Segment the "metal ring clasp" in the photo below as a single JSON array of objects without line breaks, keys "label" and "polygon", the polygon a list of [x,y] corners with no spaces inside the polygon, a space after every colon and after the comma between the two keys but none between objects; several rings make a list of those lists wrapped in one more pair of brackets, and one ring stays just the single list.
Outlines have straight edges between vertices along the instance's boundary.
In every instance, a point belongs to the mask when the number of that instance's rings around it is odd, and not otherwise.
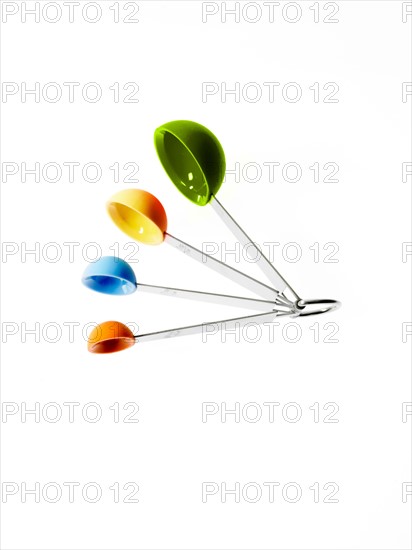
[{"label": "metal ring clasp", "polygon": [[307,316],[321,314],[338,309],[341,305],[341,302],[335,300],[329,299],[322,299],[306,300],[300,299],[295,304],[296,309],[296,313],[294,316],[298,317],[301,316]]}]

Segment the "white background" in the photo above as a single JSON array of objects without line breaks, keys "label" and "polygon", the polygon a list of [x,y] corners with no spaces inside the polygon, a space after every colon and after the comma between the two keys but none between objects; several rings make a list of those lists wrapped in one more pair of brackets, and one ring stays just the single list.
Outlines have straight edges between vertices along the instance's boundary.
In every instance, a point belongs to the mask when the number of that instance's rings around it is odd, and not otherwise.
[{"label": "white background", "polygon": [[[102,18],[94,24],[85,21],[79,10],[70,24],[67,10],[58,22],[22,20],[20,11],[2,23],[2,81],[17,83],[19,92],[2,98],[2,163],[17,163],[20,171],[2,182],[2,289],[2,401],[18,406],[18,413],[2,417],[2,482],[19,488],[2,506],[1,547],[5,549],[405,549],[411,547],[411,495],[402,501],[402,484],[410,483],[410,415],[402,419],[402,404],[410,402],[410,337],[402,338],[402,325],[410,322],[410,255],[402,262],[402,243],[410,241],[410,176],[402,182],[402,163],[410,162],[410,95],[402,102],[402,83],[410,81],[411,16],[402,23],[402,1],[339,1],[335,24],[322,22],[331,9],[320,1],[320,23],[314,23],[313,2],[300,2],[301,18],[293,24],[294,8],[276,7],[274,22],[261,2],[262,19],[252,24],[253,7],[236,23],[233,15],[222,22],[222,9],[202,23],[202,1],[138,2],[137,23],[126,23],[122,1],[119,23],[113,23],[113,2],[99,1]],[[279,320],[273,343],[265,326],[254,344],[255,333],[210,337],[205,344],[201,335],[140,344],[119,354],[90,355],[81,330],[89,323],[113,319],[137,323],[143,332],[241,315],[242,310],[141,294],[121,298],[92,293],[79,280],[97,242],[103,254],[136,252],[132,265],[140,282],[246,295],[245,291],[168,247],[133,247],[105,213],[105,201],[120,188],[139,187],[156,194],[166,208],[171,233],[199,247],[207,241],[233,247],[233,239],[210,207],[195,207],[176,190],[159,164],[152,141],[155,127],[173,119],[189,119],[205,124],[218,136],[225,150],[228,170],[252,161],[263,168],[261,179],[253,183],[228,175],[218,198],[258,243],[277,242],[274,260],[277,268],[304,298],[337,298],[344,304],[339,311],[316,318]],[[28,175],[23,183],[20,168],[24,161],[31,168],[35,163],[96,162],[103,168],[100,182],[87,183],[78,171],[72,184],[66,171],[56,184]],[[22,503],[22,484],[37,484],[98,483],[103,493],[99,503],[87,503],[78,489],[71,504],[66,490],[56,504],[29,495]],[[264,413],[258,422],[215,414],[202,423],[203,402],[234,404],[258,403]],[[218,493],[202,502],[203,482],[235,486],[253,482],[263,488],[262,499],[255,503]],[[64,96],[57,103],[20,97],[22,84],[60,82]],[[220,94],[224,81],[229,89],[255,81],[263,93],[256,103]],[[138,184],[115,183],[110,165],[137,162]],[[60,421],[49,422],[46,415],[21,417],[22,407],[31,408],[56,402],[64,412]],[[338,183],[314,182],[312,164],[333,162],[339,166]],[[139,484],[138,503],[115,503],[110,485]],[[84,100],[79,90],[90,81],[101,85],[103,98],[94,104]],[[80,409],[89,402],[99,403],[103,418],[94,424],[84,419]],[[291,161],[303,168],[300,182],[283,180],[281,167]],[[282,97],[282,87],[291,81],[300,84],[302,99],[291,103]],[[292,423],[282,416],[283,405],[295,401],[302,410],[302,419]],[[283,486],[298,483],[303,495],[295,504],[282,497]],[[137,82],[139,103],[124,103],[123,84]],[[338,405],[337,423],[324,423],[323,405],[332,402]],[[124,403],[138,403],[137,423],[124,423]],[[283,247],[296,242],[302,258],[294,263],[282,255]],[[323,84],[337,82],[336,103],[324,103]],[[327,482],[338,484],[337,503],[323,503]],[[202,82],[217,82],[219,93],[202,99]],[[339,246],[334,263],[324,262],[326,242]],[[62,82],[79,82],[72,104]],[[260,278],[256,265],[243,261],[235,266]],[[281,163],[272,183],[263,162]],[[269,422],[265,402],[278,402],[274,422]],[[274,502],[270,502],[264,482],[278,482]],[[264,82],[280,82],[271,103]],[[64,402],[79,402],[71,424]],[[116,104],[109,86],[120,82],[121,100]],[[120,403],[120,423],[113,422],[112,403]],[[314,503],[313,483],[321,485],[320,502]],[[314,102],[313,83],[320,82],[320,102]],[[320,403],[320,422],[314,422],[313,403]],[[321,258],[314,262],[313,243],[319,243]],[[66,242],[79,243],[70,259]],[[335,343],[323,341],[335,329]],[[73,340],[66,323],[75,323]],[[36,248],[38,253],[26,256],[23,250]],[[320,341],[315,343],[315,326],[318,322]],[[300,326],[299,341],[291,342]],[[51,261],[57,249],[62,258]]]}]

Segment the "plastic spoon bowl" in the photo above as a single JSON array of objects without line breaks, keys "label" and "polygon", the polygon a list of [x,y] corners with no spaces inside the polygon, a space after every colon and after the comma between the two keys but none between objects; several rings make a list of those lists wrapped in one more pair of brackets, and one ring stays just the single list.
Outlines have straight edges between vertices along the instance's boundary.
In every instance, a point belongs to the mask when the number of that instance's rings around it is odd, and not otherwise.
[{"label": "plastic spoon bowl", "polygon": [[112,295],[126,295],[134,293],[137,288],[136,276],[130,265],[125,261],[119,258],[111,256],[105,256],[94,262],[89,264],[82,277],[82,283],[87,287],[95,291]]},{"label": "plastic spoon bowl", "polygon": [[129,328],[124,324],[114,321],[108,321],[96,326],[91,332],[88,339],[88,350],[93,353],[111,353],[123,350],[132,347],[135,343],[135,337]]},{"label": "plastic spoon bowl", "polygon": [[184,120],[176,120],[163,125],[156,129],[154,137],[156,150],[163,166],[176,187],[190,200],[198,205],[206,205],[218,191],[224,179],[226,164],[224,150],[215,135],[207,128],[195,122]]},{"label": "plastic spoon bowl", "polygon": [[167,218],[165,210],[159,200],[149,192],[142,190],[128,189],[116,193],[107,204],[108,213],[119,228],[130,237],[143,243],[153,245],[162,244],[167,227]]}]

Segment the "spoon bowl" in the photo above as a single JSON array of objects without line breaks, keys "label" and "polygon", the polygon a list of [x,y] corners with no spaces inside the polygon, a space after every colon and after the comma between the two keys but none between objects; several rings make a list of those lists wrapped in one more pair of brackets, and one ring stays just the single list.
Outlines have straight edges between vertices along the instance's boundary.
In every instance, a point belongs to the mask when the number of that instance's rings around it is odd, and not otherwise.
[{"label": "spoon bowl", "polygon": [[129,328],[125,325],[116,321],[107,321],[96,326],[91,332],[88,339],[88,351],[94,353],[111,353],[120,351],[132,347],[135,343],[135,337]]},{"label": "spoon bowl", "polygon": [[189,200],[198,205],[205,206],[218,191],[224,179],[226,164],[224,150],[215,135],[207,128],[196,122],[185,120],[177,120],[162,125],[155,130],[154,137],[155,147],[159,158],[165,170],[174,184]]},{"label": "spoon bowl", "polygon": [[89,264],[85,270],[82,277],[82,283],[87,287],[95,291],[112,295],[128,295],[134,293],[137,288],[136,276],[131,266],[125,261],[119,258],[112,256],[104,256],[98,260]]},{"label": "spoon bowl", "polygon": [[110,216],[116,225],[126,234],[130,237],[142,243],[154,245],[163,243],[164,235],[167,229],[167,217],[163,206],[157,198],[147,191],[135,189],[127,189],[119,192],[112,196],[107,205],[107,209]]}]

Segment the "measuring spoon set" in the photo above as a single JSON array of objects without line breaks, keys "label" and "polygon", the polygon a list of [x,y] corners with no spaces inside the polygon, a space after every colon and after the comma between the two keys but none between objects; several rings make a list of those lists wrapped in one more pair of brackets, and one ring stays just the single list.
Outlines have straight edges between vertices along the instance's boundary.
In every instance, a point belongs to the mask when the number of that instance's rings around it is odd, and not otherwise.
[{"label": "measuring spoon set", "polygon": [[252,247],[256,255],[256,263],[267,279],[268,285],[207,254],[168,232],[167,215],[161,202],[152,194],[145,190],[135,189],[120,190],[107,201],[107,210],[111,219],[126,235],[143,244],[154,245],[165,243],[255,294],[259,298],[253,298],[139,283],[131,266],[121,258],[106,256],[89,264],[82,277],[83,285],[95,291],[112,295],[127,295],[136,292],[145,292],[250,309],[261,313],[136,335],[126,325],[116,321],[107,321],[96,326],[88,337],[88,351],[95,353],[110,353],[126,349],[138,342],[202,333],[206,326],[233,328],[244,326],[249,323],[266,323],[279,316],[299,317],[324,313],[339,308],[340,302],[328,299],[303,301],[216,197],[224,179],[226,166],[224,151],[216,136],[207,128],[193,121],[179,120],[164,124],[156,129],[154,136],[155,147],[161,163],[172,182],[185,197],[198,206],[209,205],[242,245]]}]

